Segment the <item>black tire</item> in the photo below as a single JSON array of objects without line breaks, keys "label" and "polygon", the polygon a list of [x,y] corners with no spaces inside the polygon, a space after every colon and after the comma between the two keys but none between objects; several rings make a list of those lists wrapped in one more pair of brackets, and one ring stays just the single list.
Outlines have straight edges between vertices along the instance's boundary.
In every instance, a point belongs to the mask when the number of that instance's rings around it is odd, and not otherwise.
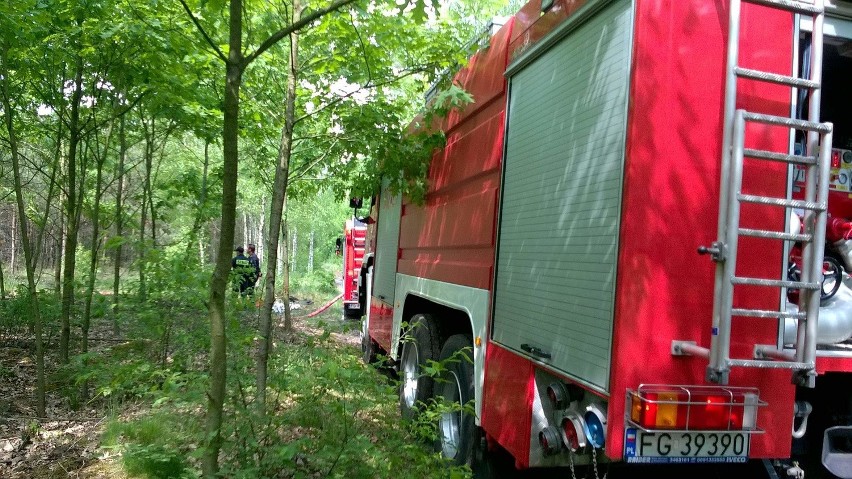
[{"label": "black tire", "polygon": [[460,334],[449,337],[441,351],[439,360],[445,367],[436,396],[442,396],[445,403],[455,403],[453,410],[442,414],[438,427],[438,448],[444,457],[453,464],[459,466],[472,463],[479,438],[479,432],[475,422],[475,416],[471,411],[457,407],[468,404],[472,406],[475,395],[474,384],[474,369],[472,359],[472,340],[468,336]]},{"label": "black tire", "polygon": [[437,323],[430,315],[418,314],[411,319],[408,329],[403,337],[399,364],[400,386],[399,394],[401,416],[406,419],[413,419],[416,415],[420,406],[433,397],[434,378],[423,373],[423,367],[430,361],[436,361],[440,353],[440,337]]}]

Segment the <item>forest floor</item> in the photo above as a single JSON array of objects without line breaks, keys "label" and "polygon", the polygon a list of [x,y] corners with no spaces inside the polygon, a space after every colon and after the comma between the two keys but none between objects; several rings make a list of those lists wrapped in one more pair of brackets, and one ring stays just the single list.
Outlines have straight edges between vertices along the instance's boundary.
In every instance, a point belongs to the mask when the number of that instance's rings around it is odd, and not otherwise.
[{"label": "forest floor", "polygon": [[[35,406],[36,368],[31,340],[0,338],[0,479],[56,478],[128,478],[119,461],[120,454],[102,447],[102,437],[105,425],[110,419],[129,419],[145,411],[143,404],[123,403],[117,407],[112,407],[105,401],[73,404],[67,393],[55,378],[63,376],[56,347],[48,347],[45,362],[47,385],[46,409],[47,417],[38,419]],[[315,318],[307,319],[306,315],[323,305],[307,301],[300,301],[300,309],[293,310],[294,324],[298,335],[317,336],[323,332],[318,322],[335,323],[340,327],[331,336],[341,344],[359,347],[359,324],[343,321],[340,305],[336,304]],[[111,325],[95,323],[91,333],[93,351],[118,347],[131,341],[116,336]]]}]

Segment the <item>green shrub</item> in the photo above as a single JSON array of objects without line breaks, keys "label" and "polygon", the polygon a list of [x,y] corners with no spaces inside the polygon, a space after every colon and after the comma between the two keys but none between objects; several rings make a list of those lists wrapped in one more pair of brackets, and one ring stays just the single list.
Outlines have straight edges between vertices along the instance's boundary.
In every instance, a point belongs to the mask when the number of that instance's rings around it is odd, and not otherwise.
[{"label": "green shrub", "polygon": [[122,461],[127,472],[132,475],[153,479],[176,479],[197,477],[186,458],[188,437],[181,426],[184,420],[175,414],[159,412],[149,417],[126,423],[115,421],[111,422],[106,429],[103,440],[106,448],[121,451]]}]

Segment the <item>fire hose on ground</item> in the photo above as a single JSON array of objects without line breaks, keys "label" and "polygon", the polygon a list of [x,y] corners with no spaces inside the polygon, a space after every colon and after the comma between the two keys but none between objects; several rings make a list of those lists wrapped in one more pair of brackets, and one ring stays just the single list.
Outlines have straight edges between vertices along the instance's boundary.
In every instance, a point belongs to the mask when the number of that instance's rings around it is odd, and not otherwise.
[{"label": "fire hose on ground", "polygon": [[[342,298],[343,294],[342,293],[332,299],[327,303],[318,309],[306,315],[292,317],[294,319],[307,318],[311,318],[316,316],[327,310],[329,308],[336,302]],[[284,310],[285,311],[283,302],[276,301],[276,302],[273,306],[273,311],[277,314],[284,314]]]}]

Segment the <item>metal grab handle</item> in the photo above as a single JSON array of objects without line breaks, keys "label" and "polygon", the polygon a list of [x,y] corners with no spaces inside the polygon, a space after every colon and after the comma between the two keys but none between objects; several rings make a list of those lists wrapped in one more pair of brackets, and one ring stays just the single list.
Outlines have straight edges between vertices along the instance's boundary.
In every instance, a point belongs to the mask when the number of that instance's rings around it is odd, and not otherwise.
[{"label": "metal grab handle", "polygon": [[551,354],[537,347],[525,343],[521,345],[521,349],[526,352],[530,353],[532,355],[542,359],[551,359]]},{"label": "metal grab handle", "polygon": [[712,243],[710,247],[704,246],[703,245],[698,247],[697,251],[699,255],[710,255],[713,261],[719,262],[725,259],[725,248],[723,243],[717,241]]}]

